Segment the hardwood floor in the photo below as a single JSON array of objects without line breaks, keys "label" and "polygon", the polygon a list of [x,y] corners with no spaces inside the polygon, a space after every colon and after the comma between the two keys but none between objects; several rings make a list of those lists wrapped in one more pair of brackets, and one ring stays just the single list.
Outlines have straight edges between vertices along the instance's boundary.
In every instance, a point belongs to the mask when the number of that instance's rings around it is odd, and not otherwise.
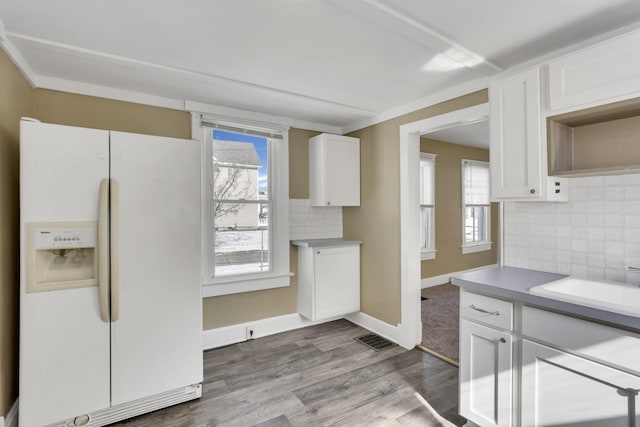
[{"label": "hardwood floor", "polygon": [[465,420],[457,415],[457,368],[416,349],[408,351],[397,346],[377,352],[353,340],[367,331],[344,320],[339,320],[204,352],[204,381],[202,398],[116,424],[121,427],[151,426],[156,427],[253,426],[271,427],[284,426],[385,426],[389,425],[434,426],[462,425]]}]

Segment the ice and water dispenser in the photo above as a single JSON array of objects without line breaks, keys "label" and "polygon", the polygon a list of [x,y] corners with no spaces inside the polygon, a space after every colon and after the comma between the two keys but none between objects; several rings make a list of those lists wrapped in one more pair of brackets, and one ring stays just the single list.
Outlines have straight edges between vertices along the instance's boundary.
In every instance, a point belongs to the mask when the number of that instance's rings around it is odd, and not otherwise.
[{"label": "ice and water dispenser", "polygon": [[26,286],[27,293],[93,286],[97,286],[97,222],[59,222],[57,223],[29,223],[27,227],[27,246],[28,252]]}]

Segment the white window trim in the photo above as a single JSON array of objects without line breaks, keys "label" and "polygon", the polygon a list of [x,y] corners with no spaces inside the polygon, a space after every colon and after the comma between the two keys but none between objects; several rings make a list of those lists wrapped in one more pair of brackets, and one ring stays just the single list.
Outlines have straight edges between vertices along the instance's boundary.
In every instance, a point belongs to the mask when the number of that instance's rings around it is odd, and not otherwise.
[{"label": "white window trim", "polygon": [[[288,128],[278,125],[250,122],[245,119],[234,120],[227,117],[203,115],[195,112],[192,115],[192,139],[201,141],[202,157],[202,215],[202,264],[201,275],[203,287],[202,298],[290,286],[290,276],[289,233],[289,177]],[[208,261],[213,255],[213,241],[205,234],[210,230],[211,206],[209,197],[212,169],[207,163],[207,159],[211,159],[211,148],[206,144],[208,128],[202,126],[202,121],[233,123],[254,128],[266,129],[282,135],[282,139],[270,145],[270,177],[273,209],[270,210],[270,231],[272,268],[270,272],[214,278]]]},{"label": "white window trim", "polygon": [[[485,251],[491,250],[492,246],[492,241],[490,240],[485,240],[481,242],[477,242],[469,243],[465,242],[465,234],[466,224],[465,220],[466,216],[465,189],[465,170],[464,168],[465,164],[475,164],[489,167],[489,162],[475,160],[463,159],[461,161],[461,191],[462,229],[462,238],[461,251],[463,255]],[[490,239],[491,237],[491,206],[489,203],[488,214],[485,218],[485,235]]]},{"label": "white window trim", "polygon": [[[420,248],[420,257],[421,261],[432,260],[436,258],[437,251],[435,247],[435,221],[436,217],[435,204],[435,162],[437,154],[430,153],[420,152],[420,160],[429,160],[433,161],[434,165],[433,170],[434,170],[433,189],[432,189],[434,200],[432,218],[430,225],[429,235],[430,237],[429,248]],[[419,201],[419,206],[422,206]],[[422,224],[419,225],[422,227]]]},{"label": "white window trim", "polygon": [[420,257],[421,261],[430,260],[432,260],[436,258],[436,256],[437,250],[433,249],[428,250],[424,249],[421,252]]}]

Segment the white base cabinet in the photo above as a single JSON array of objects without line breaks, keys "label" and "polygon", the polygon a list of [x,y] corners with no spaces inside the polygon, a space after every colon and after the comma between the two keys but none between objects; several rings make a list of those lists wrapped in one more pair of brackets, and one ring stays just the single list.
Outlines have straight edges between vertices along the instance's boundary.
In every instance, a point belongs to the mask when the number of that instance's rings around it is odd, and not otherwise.
[{"label": "white base cabinet", "polygon": [[630,427],[640,426],[640,334],[563,314],[461,290],[460,307],[460,356],[459,413],[470,422],[466,425],[541,427],[561,426],[590,427]]},{"label": "white base cabinet", "polygon": [[522,377],[521,417],[523,426],[532,427],[556,425],[579,426],[640,426],[640,402],[638,395],[640,388],[640,335],[592,322],[536,308],[525,306],[522,310]]},{"label": "white base cabinet", "polygon": [[459,372],[460,388],[460,415],[481,426],[510,426],[512,418],[512,335],[465,320],[460,322],[460,368]]},{"label": "white base cabinet", "polygon": [[352,313],[360,310],[360,247],[358,243],[353,245],[328,247],[298,247],[298,312],[303,316],[314,321]]},{"label": "white base cabinet", "polygon": [[640,377],[632,375],[580,357],[524,339],[523,343],[522,372],[522,426],[529,427],[556,426],[607,427],[626,427],[640,425],[640,400],[637,395],[640,388]]},{"label": "white base cabinet", "polygon": [[513,340],[511,332],[513,328],[513,303],[508,301],[461,290],[460,295],[460,354],[459,377],[459,412],[466,419],[480,426],[511,426],[513,418],[512,390],[513,386]]}]

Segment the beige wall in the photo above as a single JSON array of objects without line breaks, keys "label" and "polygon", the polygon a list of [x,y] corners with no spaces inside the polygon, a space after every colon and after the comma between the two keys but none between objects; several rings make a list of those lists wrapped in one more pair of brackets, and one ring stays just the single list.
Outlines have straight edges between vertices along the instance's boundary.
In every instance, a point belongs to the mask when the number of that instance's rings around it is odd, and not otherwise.
[{"label": "beige wall", "polygon": [[399,159],[399,126],[405,124],[475,105],[488,102],[487,90],[483,90],[444,102],[349,134],[361,139],[361,207],[343,208],[343,230],[345,237],[361,239],[364,243],[361,247],[361,310],[374,317],[393,325],[399,323],[401,318],[400,247],[400,182]]},{"label": "beige wall", "polygon": [[51,123],[82,127],[95,128],[152,135],[191,139],[191,120],[188,112],[174,110],[126,102],[43,89],[34,89],[34,117],[46,123]]},{"label": "beige wall", "polygon": [[19,117],[32,115],[32,89],[2,49],[0,49],[0,228],[2,237],[0,241],[0,416],[5,416],[18,396],[18,326],[19,304],[18,295],[19,267]]},{"label": "beige wall", "polygon": [[463,255],[460,246],[462,242],[462,193],[461,159],[489,161],[489,150],[464,146],[425,138],[421,138],[420,145],[420,152],[437,154],[435,165],[435,215],[436,259],[421,262],[421,277],[426,278],[455,272],[497,263],[498,225],[498,203],[491,203],[491,239],[493,243],[491,250]]}]

